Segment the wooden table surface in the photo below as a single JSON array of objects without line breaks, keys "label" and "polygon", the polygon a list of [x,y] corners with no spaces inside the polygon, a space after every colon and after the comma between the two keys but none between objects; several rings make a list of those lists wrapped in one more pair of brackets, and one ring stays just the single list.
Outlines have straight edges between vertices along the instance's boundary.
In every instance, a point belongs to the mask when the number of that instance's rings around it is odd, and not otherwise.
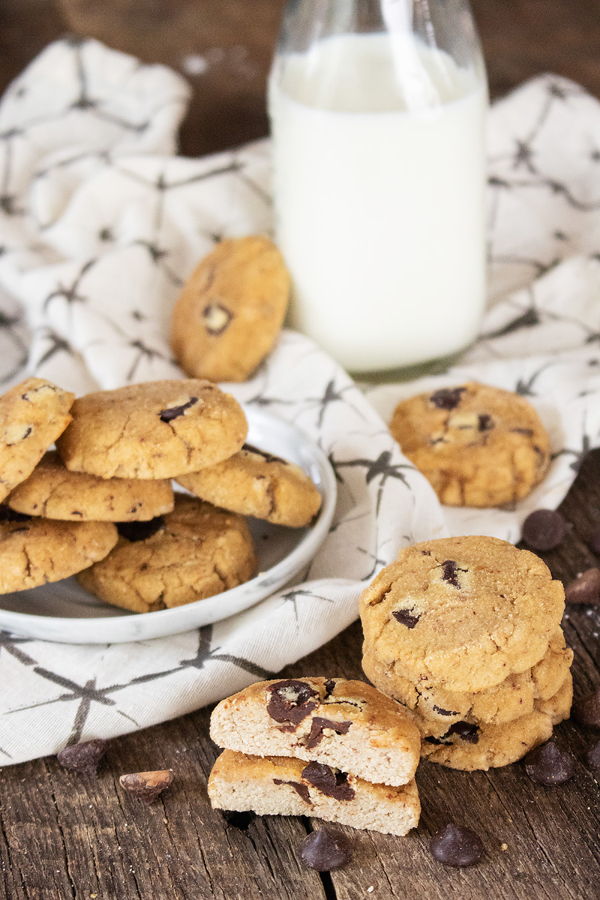
[{"label": "wooden table surface", "polygon": [[[485,773],[462,773],[423,763],[417,775],[423,802],[422,824],[406,840],[347,829],[355,844],[354,861],[345,869],[321,875],[301,866],[296,852],[301,841],[319,822],[300,818],[257,817],[245,829],[233,827],[207,804],[205,782],[217,752],[207,736],[209,709],[112,742],[106,762],[96,779],[74,777],[50,758],[0,771],[0,898],[47,900],[128,898],[189,900],[193,898],[328,900],[434,898],[591,898],[598,895],[600,865],[598,783],[581,761],[583,751],[598,737],[569,723],[559,726],[556,739],[579,758],[575,780],[559,788],[534,786],[518,765]],[[188,75],[195,91],[191,109],[182,131],[182,151],[188,154],[209,152],[265,135],[264,81],[283,3],[279,0],[2,0],[0,7],[0,89],[49,41],[67,31],[91,35],[149,61],[164,61]],[[600,97],[600,16],[596,0],[473,0],[486,53],[492,93],[499,96],[529,76],[549,70],[571,77]],[[600,450],[589,454],[562,509],[572,526],[565,544],[545,557],[555,576],[568,581],[583,568],[600,564],[585,545],[591,527],[600,527]],[[571,607],[565,622],[567,638],[575,652],[574,672],[576,696],[598,685],[600,611]],[[427,848],[429,835],[450,819],[478,830],[488,851],[485,861],[470,870],[444,868],[432,859]],[[316,653],[286,670],[286,675],[317,674],[360,677],[360,630],[357,623]],[[174,787],[149,808],[129,800],[118,787],[119,773],[173,767]]]}]

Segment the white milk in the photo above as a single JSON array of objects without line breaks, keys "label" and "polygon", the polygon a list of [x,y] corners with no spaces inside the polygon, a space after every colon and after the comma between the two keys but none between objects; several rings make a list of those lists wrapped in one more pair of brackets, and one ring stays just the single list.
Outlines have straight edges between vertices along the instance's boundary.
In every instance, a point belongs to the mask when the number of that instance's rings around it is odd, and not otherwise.
[{"label": "white milk", "polygon": [[484,304],[484,117],[487,100],[483,76],[459,69],[449,56],[406,37],[399,80],[395,76],[390,37],[376,34],[333,37],[318,43],[309,54],[284,56],[275,66],[270,83],[270,111],[273,127],[277,240],[292,274],[294,289],[291,324],[312,337],[348,369],[356,373],[396,368],[446,356],[464,348],[475,338]]}]

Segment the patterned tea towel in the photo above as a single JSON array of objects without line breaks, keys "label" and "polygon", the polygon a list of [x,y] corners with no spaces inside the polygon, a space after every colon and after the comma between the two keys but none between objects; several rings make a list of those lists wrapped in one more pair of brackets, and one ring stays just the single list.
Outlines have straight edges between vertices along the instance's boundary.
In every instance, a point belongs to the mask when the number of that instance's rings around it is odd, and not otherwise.
[{"label": "patterned tea towel", "polygon": [[[184,714],[272,674],[332,638],[355,618],[359,591],[406,543],[450,533],[480,532],[517,540],[522,517],[535,506],[556,506],[567,492],[585,450],[600,443],[600,104],[574,83],[543,75],[494,106],[490,119],[490,307],[478,343],[444,376],[361,391],[334,361],[303,336],[285,331],[273,353],[250,382],[230,387],[237,397],[295,422],[326,450],[337,474],[339,499],[330,533],[310,566],[294,584],[243,613],[207,628],[158,640],[119,645],[71,646],[0,634],[0,762],[9,764],[51,753],[73,741],[121,734]],[[217,239],[272,229],[269,141],[198,160],[174,157],[177,128],[186,108],[188,90],[182,78],[162,67],[143,65],[92,40],[67,39],[50,45],[8,89],[0,104],[0,375],[5,388],[32,371],[78,393],[182,374],[171,359],[166,337],[170,310],[184,278]],[[404,458],[384,425],[399,397],[474,378],[525,394],[539,411],[551,434],[554,456],[549,475],[533,495],[512,511],[442,509],[425,479]]]}]

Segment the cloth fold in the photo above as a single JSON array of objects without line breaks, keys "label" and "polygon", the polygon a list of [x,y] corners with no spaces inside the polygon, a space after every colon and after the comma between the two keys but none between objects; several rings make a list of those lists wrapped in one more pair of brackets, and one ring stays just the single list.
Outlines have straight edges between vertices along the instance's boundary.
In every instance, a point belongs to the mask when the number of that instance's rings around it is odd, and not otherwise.
[{"label": "cloth fold", "polygon": [[[181,715],[272,674],[332,638],[355,618],[361,588],[408,543],[449,533],[483,533],[518,540],[521,519],[534,507],[557,505],[569,489],[583,455],[600,440],[600,104],[572,82],[543,75],[494,106],[490,116],[490,306],[479,341],[445,374],[408,383],[360,389],[335,362],[301,334],[284,332],[271,356],[247,384],[225,386],[245,403],[259,405],[301,426],[328,453],[337,474],[339,499],[331,531],[308,569],[290,586],[239,615],[199,630],[146,643],[73,647],[0,634],[0,674],[7,688],[0,699],[0,762],[8,764],[55,752],[70,741],[117,735]],[[78,393],[183,374],[172,360],[167,340],[169,313],[183,281],[197,262],[220,238],[272,230],[269,141],[200,159],[172,156],[189,92],[182,78],[164,67],[143,65],[92,40],[67,39],[50,45],[9,88],[0,104],[0,377],[5,387],[32,371]],[[546,481],[514,510],[443,510],[427,482],[403,456],[384,425],[401,396],[471,378],[519,391],[534,403],[551,434],[554,458]]]}]

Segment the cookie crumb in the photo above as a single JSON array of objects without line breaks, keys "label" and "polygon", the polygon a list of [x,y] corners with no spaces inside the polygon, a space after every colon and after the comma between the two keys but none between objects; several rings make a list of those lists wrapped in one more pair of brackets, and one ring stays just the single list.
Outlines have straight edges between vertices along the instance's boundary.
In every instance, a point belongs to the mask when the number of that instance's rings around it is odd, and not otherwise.
[{"label": "cookie crumb", "polygon": [[500,844],[500,850],[504,852],[508,850],[508,844],[504,842]]}]

